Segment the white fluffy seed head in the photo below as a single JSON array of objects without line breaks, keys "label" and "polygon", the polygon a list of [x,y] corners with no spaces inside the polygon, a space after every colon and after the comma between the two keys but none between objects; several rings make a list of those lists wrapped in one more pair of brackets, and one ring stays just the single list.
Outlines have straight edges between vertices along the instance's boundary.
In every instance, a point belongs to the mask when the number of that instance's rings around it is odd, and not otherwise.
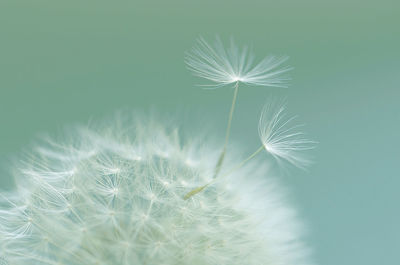
[{"label": "white fluffy seed head", "polygon": [[[67,265],[98,264],[126,265],[130,264],[201,265],[205,264],[226,265],[295,265],[308,264],[307,253],[301,241],[301,228],[296,220],[296,213],[288,206],[282,192],[265,163],[256,159],[232,174],[214,183],[204,191],[184,201],[183,196],[192,189],[210,181],[219,152],[195,137],[182,137],[177,130],[166,129],[154,122],[127,120],[115,122],[101,129],[76,129],[68,132],[69,140],[59,141],[49,140],[40,144],[36,152],[20,166],[16,177],[17,189],[14,193],[0,195],[0,246],[6,259],[12,264],[63,264]],[[242,159],[231,152],[226,159],[225,170],[236,165]]]},{"label": "white fluffy seed head", "polygon": [[259,123],[259,135],[262,143],[266,151],[268,152],[279,161],[284,160],[300,168],[306,168],[312,161],[302,152],[314,148],[315,142],[306,139],[303,133],[297,130],[301,125],[291,125],[291,122],[296,118],[294,117],[288,118],[285,113],[285,109],[286,105],[285,100],[277,99],[272,99],[265,104],[260,116]]},{"label": "white fluffy seed head", "polygon": [[291,68],[289,67],[280,67],[289,58],[285,56],[278,57],[274,56],[268,56],[259,62],[255,64],[253,55],[245,45],[241,50],[232,39],[229,47],[225,48],[219,37],[217,37],[214,45],[208,44],[201,36],[191,51],[186,53],[185,59],[188,69],[192,71],[194,75],[214,82],[206,87],[218,87],[238,82],[254,85],[262,86],[287,87],[287,81],[290,79],[286,75]]}]

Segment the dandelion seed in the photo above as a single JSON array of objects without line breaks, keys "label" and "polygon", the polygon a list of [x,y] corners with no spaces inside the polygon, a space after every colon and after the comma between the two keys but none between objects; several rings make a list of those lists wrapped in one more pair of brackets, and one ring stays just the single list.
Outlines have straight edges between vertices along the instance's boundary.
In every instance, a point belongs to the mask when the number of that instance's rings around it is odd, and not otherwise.
[{"label": "dandelion seed", "polygon": [[296,117],[287,118],[285,112],[285,102],[282,100],[270,100],[265,105],[260,116],[258,129],[260,138],[265,150],[275,157],[278,161],[282,159],[298,167],[303,168],[310,164],[311,161],[306,157],[302,151],[308,150],[314,147],[315,142],[306,139],[303,132],[296,131],[301,125],[289,125]]}]

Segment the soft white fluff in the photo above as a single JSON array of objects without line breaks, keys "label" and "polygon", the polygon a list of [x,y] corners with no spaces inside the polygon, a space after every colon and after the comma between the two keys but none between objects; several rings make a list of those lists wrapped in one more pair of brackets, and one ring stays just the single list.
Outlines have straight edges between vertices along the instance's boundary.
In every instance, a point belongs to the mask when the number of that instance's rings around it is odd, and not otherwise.
[{"label": "soft white fluff", "polygon": [[[77,128],[67,133],[68,139],[58,140],[47,140],[38,145],[37,151],[26,158],[16,173],[17,188],[12,194],[1,194],[0,223],[0,243],[5,257],[12,265],[29,264],[75,265],[94,264],[125,265],[139,264],[192,265],[297,265],[308,264],[307,253],[301,241],[301,229],[292,208],[288,207],[283,192],[273,177],[265,161],[256,158],[237,171],[215,182],[202,192],[184,201],[183,196],[192,189],[210,181],[219,152],[201,138],[193,137],[183,137],[178,129],[165,128],[154,122],[145,122],[134,119],[124,119],[101,128]],[[239,152],[234,150],[228,153],[222,172],[234,167],[244,158],[234,154]]]},{"label": "soft white fluff", "polygon": [[304,151],[314,148],[315,142],[306,139],[303,132],[296,130],[302,125],[293,125],[291,124],[295,117],[288,118],[285,113],[286,102],[281,99],[271,99],[265,104],[260,116],[258,129],[260,138],[263,145],[266,150],[279,161],[284,160],[300,168],[304,168],[312,162],[303,151]]},{"label": "soft white fluff", "polygon": [[217,87],[238,82],[261,86],[286,87],[289,79],[285,74],[292,68],[288,67],[282,67],[282,64],[289,58],[286,56],[268,56],[257,63],[254,63],[254,56],[245,45],[241,50],[232,39],[229,47],[225,48],[219,37],[217,37],[214,45],[210,44],[200,36],[192,50],[186,53],[185,60],[187,66],[196,76],[210,80],[214,83],[206,86],[213,87]]}]

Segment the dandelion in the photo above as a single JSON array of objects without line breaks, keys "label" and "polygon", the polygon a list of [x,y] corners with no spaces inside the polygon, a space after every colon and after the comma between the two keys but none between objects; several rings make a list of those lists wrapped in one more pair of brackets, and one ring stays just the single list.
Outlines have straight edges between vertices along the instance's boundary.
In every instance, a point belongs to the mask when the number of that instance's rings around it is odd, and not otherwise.
[{"label": "dandelion", "polygon": [[214,46],[210,45],[201,36],[196,45],[191,51],[186,53],[185,61],[188,67],[196,76],[207,79],[215,83],[211,85],[207,87],[219,87],[230,84],[234,84],[234,90],[233,97],[228,119],[224,145],[222,151],[215,168],[214,179],[219,174],[224,160],[229,139],[232,120],[238,93],[239,83],[261,86],[278,87],[287,87],[287,82],[289,79],[285,74],[292,68],[280,66],[289,58],[285,56],[278,57],[274,56],[268,56],[255,65],[254,62],[254,55],[248,51],[246,46],[241,49],[231,39],[230,47],[226,49],[218,36]]},{"label": "dandelion", "polygon": [[[118,265],[139,264],[248,265],[308,265],[308,252],[301,242],[302,229],[292,208],[287,205],[284,194],[276,179],[272,177],[268,166],[255,158],[233,173],[231,179],[221,178],[202,192],[185,201],[182,196],[201,183],[210,182],[216,156],[214,149],[192,135],[189,140],[176,130],[149,122],[126,119],[122,122],[116,121],[103,127],[69,130],[69,139],[62,142],[48,141],[39,144],[36,152],[16,169],[16,190],[10,194],[0,193],[0,242],[2,256],[11,264],[20,265],[31,264],[56,265],[109,264]],[[227,155],[227,165],[235,166],[239,158],[233,155]],[[188,156],[197,163],[187,163]],[[132,153],[143,158],[138,160]]]},{"label": "dandelion", "polygon": [[[64,265],[97,265],[102,264],[125,265],[131,264],[218,265],[308,265],[308,249],[302,243],[302,227],[297,220],[295,211],[287,205],[284,194],[268,165],[257,156],[261,151],[266,150],[276,158],[284,160],[301,167],[307,162],[298,152],[308,149],[311,143],[294,131],[295,127],[288,127],[292,119],[284,119],[284,106],[267,104],[260,118],[259,130],[262,146],[244,160],[234,154],[241,152],[226,152],[232,119],[240,83],[267,86],[285,86],[287,67],[278,69],[287,57],[268,57],[253,66],[253,57],[244,47],[241,51],[232,41],[230,48],[225,50],[218,38],[214,48],[200,38],[198,45],[186,57],[187,66],[197,75],[215,82],[216,87],[234,83],[234,95],[229,115],[223,151],[218,156],[214,148],[195,135],[185,138],[178,128],[162,125],[152,119],[138,119],[125,113],[113,118],[111,124],[91,128],[81,127],[70,130],[65,141],[56,141],[46,137],[15,169],[16,189],[9,193],[0,193],[0,255],[11,264]],[[225,159],[228,170],[217,178]]]},{"label": "dandelion", "polygon": [[284,112],[286,104],[281,100],[271,100],[265,104],[265,105],[260,116],[259,123],[259,135],[264,148],[268,152],[279,161],[284,160],[298,167],[303,168],[310,164],[310,160],[306,157],[302,151],[308,150],[314,147],[315,142],[308,140],[304,137],[304,133],[296,130],[301,126],[299,125],[291,125],[291,123],[296,117],[287,118]]}]

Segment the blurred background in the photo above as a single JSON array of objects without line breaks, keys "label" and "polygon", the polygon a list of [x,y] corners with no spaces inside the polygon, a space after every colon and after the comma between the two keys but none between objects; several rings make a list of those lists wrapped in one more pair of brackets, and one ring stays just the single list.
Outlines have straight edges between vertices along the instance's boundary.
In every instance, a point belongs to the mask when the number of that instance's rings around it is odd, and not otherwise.
[{"label": "blurred background", "polygon": [[331,1],[303,0],[266,1],[210,0],[194,1],[182,0],[156,1],[122,0],[108,1],[0,0],[0,159],[1,163],[0,189],[12,189],[12,180],[7,171],[9,158],[17,154],[41,132],[55,132],[64,124],[87,123],[88,119],[105,117],[121,107],[147,111],[153,107],[158,111],[193,119],[200,126],[205,122],[222,141],[233,89],[226,87],[215,90],[204,90],[194,85],[200,82],[186,70],[183,61],[184,52],[190,49],[199,34],[212,41],[217,33],[226,41],[233,36],[238,43],[250,45],[259,60],[268,54],[290,55],[289,64],[294,67],[290,89],[241,86],[232,129],[232,141],[243,144],[245,153],[259,146],[256,126],[260,109],[267,98],[274,94],[286,95],[289,101],[288,110],[291,114],[298,114],[306,132],[320,144],[314,151],[315,163],[308,171],[294,171],[291,175],[282,177],[282,181],[291,191],[291,199],[298,209],[310,232],[308,243],[314,250],[314,259],[318,265],[362,265],[400,264],[400,199],[399,140],[400,120],[399,93],[400,77],[400,5],[398,1],[343,0]]}]

